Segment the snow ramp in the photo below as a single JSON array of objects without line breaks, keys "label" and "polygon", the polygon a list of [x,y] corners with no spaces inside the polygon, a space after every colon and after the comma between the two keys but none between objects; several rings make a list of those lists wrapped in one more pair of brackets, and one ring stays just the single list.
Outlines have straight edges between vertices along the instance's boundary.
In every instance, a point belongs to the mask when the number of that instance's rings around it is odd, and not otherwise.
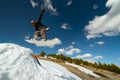
[{"label": "snow ramp", "polygon": [[28,48],[23,47],[19,45],[8,43],[4,43],[0,44],[0,80],[83,80],[81,79],[67,70],[67,69],[59,65],[52,62],[41,60],[40,59],[40,63],[43,65],[41,66],[37,63],[35,59],[32,58],[31,54],[33,54],[33,51]]}]

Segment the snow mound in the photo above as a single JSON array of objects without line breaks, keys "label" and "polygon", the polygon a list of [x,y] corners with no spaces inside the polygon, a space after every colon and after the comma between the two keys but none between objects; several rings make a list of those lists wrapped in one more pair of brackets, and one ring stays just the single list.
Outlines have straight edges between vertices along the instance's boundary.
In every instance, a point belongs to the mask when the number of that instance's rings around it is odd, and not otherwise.
[{"label": "snow mound", "polygon": [[37,62],[31,57],[31,54],[34,52],[28,48],[22,47],[18,45],[14,44],[6,43],[2,44],[0,44],[0,80],[82,80],[76,76],[68,71],[63,67],[57,64],[51,62],[45,61],[40,60],[40,62],[42,65],[43,66],[39,66]]},{"label": "snow mound", "polygon": [[57,38],[53,38],[55,39],[47,40],[48,41],[40,40],[41,41],[33,40],[25,40],[26,42],[35,44],[35,45],[40,47],[41,46],[48,47],[52,48],[56,45],[62,44],[61,40]]}]

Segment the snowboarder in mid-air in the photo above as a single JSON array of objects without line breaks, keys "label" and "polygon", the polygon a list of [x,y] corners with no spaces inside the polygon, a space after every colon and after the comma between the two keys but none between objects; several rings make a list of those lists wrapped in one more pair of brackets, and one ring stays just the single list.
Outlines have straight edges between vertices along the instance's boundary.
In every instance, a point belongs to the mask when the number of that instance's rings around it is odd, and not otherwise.
[{"label": "snowboarder in mid-air", "polygon": [[34,28],[35,26],[35,30],[34,37],[32,40],[38,40],[39,36],[40,37],[45,41],[47,40],[46,35],[46,34],[49,30],[49,28],[41,23],[41,20],[43,15],[45,11],[45,8],[42,8],[38,21],[33,21],[32,19],[31,23]]}]

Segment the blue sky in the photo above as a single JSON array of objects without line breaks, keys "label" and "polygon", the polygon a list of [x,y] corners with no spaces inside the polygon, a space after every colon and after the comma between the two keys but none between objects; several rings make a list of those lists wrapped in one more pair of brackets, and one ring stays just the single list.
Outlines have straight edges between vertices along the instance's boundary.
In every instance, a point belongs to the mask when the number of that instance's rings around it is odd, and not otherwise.
[{"label": "blue sky", "polygon": [[[119,15],[120,15],[119,7],[120,5],[120,1],[118,0],[77,0],[79,1],[73,0],[52,0],[52,3],[49,5],[53,7],[52,8],[48,8],[44,15],[42,20],[43,21],[41,22],[50,28],[50,30],[47,34],[47,38],[51,40],[52,39],[57,38],[63,43],[59,45],[55,45],[53,48],[42,46],[37,46],[34,44],[27,43],[24,39],[25,39],[25,36],[29,36],[29,38],[32,38],[34,34],[34,29],[31,25],[31,20],[37,20],[40,12],[41,5],[42,3],[43,5],[43,0],[14,0],[10,1],[11,0],[1,0],[0,5],[0,27],[1,27],[0,31],[0,35],[1,39],[0,38],[0,43],[13,43],[21,45],[30,48],[36,53],[40,53],[41,49],[42,50],[46,51],[46,53],[62,53],[73,58],[80,58],[94,62],[95,61],[100,61],[104,63],[114,63],[120,66],[120,62],[119,64],[120,58],[120,42],[119,44],[120,38],[120,22],[119,24],[120,19]],[[49,0],[44,0],[46,4]]]}]

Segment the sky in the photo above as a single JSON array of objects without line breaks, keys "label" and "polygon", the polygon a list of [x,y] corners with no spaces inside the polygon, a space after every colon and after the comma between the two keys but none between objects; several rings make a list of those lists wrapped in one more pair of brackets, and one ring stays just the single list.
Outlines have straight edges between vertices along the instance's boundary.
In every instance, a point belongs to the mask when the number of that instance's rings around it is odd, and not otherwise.
[{"label": "sky", "polygon": [[[0,5],[0,28],[1,26],[0,33],[0,43],[13,43],[18,44],[31,49],[37,54],[38,54],[43,50],[48,54],[52,53],[61,54],[61,53],[70,57],[75,58],[83,59],[92,62],[99,61],[103,63],[113,63],[119,66],[120,66],[120,62],[119,64],[120,58],[120,42],[119,44],[120,38],[120,9],[119,11],[120,4],[120,0],[18,0],[1,0]],[[33,38],[33,37],[35,30],[31,25],[31,20],[37,20],[39,15],[40,11],[42,5],[45,5],[46,10],[41,22],[50,28],[49,32],[46,34],[49,41],[50,42],[44,42],[46,43],[41,42],[37,45],[30,43],[29,43],[24,40],[29,38],[29,39]]]}]

